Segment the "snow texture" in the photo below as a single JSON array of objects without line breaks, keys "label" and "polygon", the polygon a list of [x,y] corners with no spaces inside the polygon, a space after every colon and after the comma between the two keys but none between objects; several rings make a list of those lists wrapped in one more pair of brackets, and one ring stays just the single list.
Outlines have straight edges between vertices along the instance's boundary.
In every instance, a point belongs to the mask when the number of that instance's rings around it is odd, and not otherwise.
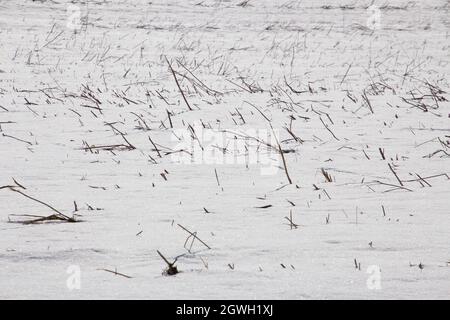
[{"label": "snow texture", "polygon": [[[0,188],[0,293],[1,299],[448,299],[450,295],[450,214],[449,210],[450,100],[450,1],[425,1],[175,0],[52,1],[0,0]],[[157,250],[170,262],[176,259],[178,275],[163,274],[167,265]],[[55,214],[59,220],[45,219]]]}]

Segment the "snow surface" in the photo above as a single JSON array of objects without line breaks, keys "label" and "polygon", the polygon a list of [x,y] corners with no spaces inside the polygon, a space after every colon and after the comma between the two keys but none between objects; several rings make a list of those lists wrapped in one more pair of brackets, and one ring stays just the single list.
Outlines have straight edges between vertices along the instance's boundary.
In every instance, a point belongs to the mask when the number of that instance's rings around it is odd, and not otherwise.
[{"label": "snow surface", "polygon": [[[380,11],[380,24],[372,28],[366,24],[371,17],[370,1],[213,1],[38,1],[0,0],[0,186],[13,184],[13,178],[28,189],[22,191],[83,222],[28,224],[14,223],[14,215],[52,215],[52,210],[5,188],[0,190],[0,298],[75,299],[141,299],[446,299],[450,297],[449,127],[450,22],[448,1],[374,1]],[[247,139],[248,149],[238,149],[235,163],[210,159],[190,164],[179,154],[165,154],[181,148],[173,133],[189,137],[189,124],[198,132],[202,126],[225,140],[223,146],[243,139],[222,130],[238,134],[271,133],[268,123],[255,107],[269,118],[283,150],[292,184],[288,184],[281,157],[274,149]],[[84,147],[125,143],[119,130],[136,149],[90,151]],[[163,276],[165,266],[156,249],[172,260],[179,255],[177,276]],[[193,112],[187,108],[164,57],[170,61]],[[197,240],[184,246],[188,234],[178,224],[195,233],[210,249]],[[246,152],[258,155],[260,163],[241,161]],[[443,91],[436,102],[427,83]],[[428,112],[412,105],[422,96]],[[71,283],[79,267],[80,289]],[[287,219],[291,213],[298,228],[291,228]],[[380,268],[378,287],[370,281]],[[405,186],[401,189],[389,163]],[[101,269],[108,269],[132,277],[128,278]],[[285,127],[301,139],[296,142]],[[333,177],[328,183],[322,169]],[[364,103],[364,92],[371,104]]]}]

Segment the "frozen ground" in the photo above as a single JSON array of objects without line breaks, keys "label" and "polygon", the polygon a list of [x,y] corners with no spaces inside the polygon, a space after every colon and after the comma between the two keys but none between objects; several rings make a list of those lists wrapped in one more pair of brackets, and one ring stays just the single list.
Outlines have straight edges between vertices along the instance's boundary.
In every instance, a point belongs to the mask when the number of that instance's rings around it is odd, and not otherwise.
[{"label": "frozen ground", "polygon": [[[28,189],[13,188],[49,204],[82,222],[20,224],[17,215],[52,215],[54,211],[7,188],[0,189],[0,298],[79,298],[212,299],[216,298],[301,299],[450,298],[450,213],[449,209],[450,97],[450,36],[449,1],[374,1],[379,11],[370,9],[371,1],[162,1],[52,1],[0,0],[0,186],[13,185],[13,178]],[[199,135],[200,128],[213,133],[218,147],[226,147],[226,154],[233,154],[232,142],[240,141],[249,145],[234,152],[237,157],[259,154],[261,163],[220,162],[217,155],[191,164],[180,158],[178,137],[189,130],[194,129],[192,145],[198,154],[198,144],[208,145]],[[281,157],[274,149],[242,135],[268,131],[268,123],[258,110],[268,118],[279,138],[292,184],[288,184]],[[180,273],[175,276],[162,276],[166,266],[155,250],[176,261]],[[210,249],[197,240],[184,246],[188,234],[178,224],[195,233]],[[182,97],[165,58],[169,59],[192,112]],[[266,159],[277,161],[279,167],[268,171]],[[118,143],[123,147],[94,148]],[[290,229],[289,214],[298,228]],[[101,269],[116,270],[130,279]],[[250,144],[261,144],[258,150],[251,149]],[[226,137],[222,130],[235,132]]]}]

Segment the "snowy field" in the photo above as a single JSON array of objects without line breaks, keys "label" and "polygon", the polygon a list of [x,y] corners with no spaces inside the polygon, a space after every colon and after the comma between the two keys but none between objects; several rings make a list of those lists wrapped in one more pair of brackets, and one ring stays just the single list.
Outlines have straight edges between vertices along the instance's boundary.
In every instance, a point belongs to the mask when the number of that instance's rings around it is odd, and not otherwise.
[{"label": "snowy field", "polygon": [[[0,10],[0,299],[115,299],[450,299],[450,2],[443,0],[421,1],[230,0],[146,1],[118,0],[57,1],[2,0]],[[176,259],[177,275],[167,275],[167,265],[157,250],[171,262]]]}]

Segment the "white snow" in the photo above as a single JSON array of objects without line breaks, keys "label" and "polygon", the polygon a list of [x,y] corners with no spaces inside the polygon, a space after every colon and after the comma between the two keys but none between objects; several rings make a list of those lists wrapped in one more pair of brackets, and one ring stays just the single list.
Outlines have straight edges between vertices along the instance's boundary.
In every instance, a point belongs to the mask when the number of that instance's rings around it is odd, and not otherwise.
[{"label": "white snow", "polygon": [[[367,10],[373,1],[255,1],[216,0],[172,1],[8,1],[0,1],[0,186],[14,184],[12,178],[27,188],[24,192],[83,222],[24,224],[10,222],[14,215],[52,215],[52,210],[5,188],[0,190],[0,299],[77,299],[239,299],[448,299],[450,295],[450,213],[449,209],[450,97],[449,1],[374,1],[379,11]],[[289,185],[278,152],[248,139],[250,154],[259,156],[260,163],[243,164],[246,148],[237,149],[235,164],[215,158],[191,164],[168,151],[180,148],[174,134],[189,133],[189,126],[221,138],[217,146],[228,147],[239,140],[221,133],[223,129],[238,134],[271,133],[268,123],[252,104],[269,118],[284,150],[287,168],[293,184]],[[92,152],[83,148],[88,145],[126,144],[118,129],[136,149]],[[180,255],[176,264],[181,272],[175,276],[161,275],[166,266],[156,249],[171,260]],[[193,232],[212,249],[195,240],[189,254],[184,245],[188,234],[178,224]],[[188,110],[164,57],[170,61],[193,112]],[[287,220],[291,212],[298,229],[291,229]],[[279,165],[274,172],[262,170],[275,161]],[[420,96],[428,112],[407,103],[420,103]],[[291,131],[304,141],[295,141],[285,128],[291,126]],[[390,163],[406,189],[385,184],[399,185]],[[132,278],[115,275],[102,269],[115,270]],[[331,174],[333,182],[327,182],[321,169]],[[433,96],[430,85],[445,91]],[[379,25],[366,23],[379,15]],[[364,91],[374,112],[363,100]],[[148,137],[159,147],[160,157]],[[171,112],[172,129],[166,112]]]}]

